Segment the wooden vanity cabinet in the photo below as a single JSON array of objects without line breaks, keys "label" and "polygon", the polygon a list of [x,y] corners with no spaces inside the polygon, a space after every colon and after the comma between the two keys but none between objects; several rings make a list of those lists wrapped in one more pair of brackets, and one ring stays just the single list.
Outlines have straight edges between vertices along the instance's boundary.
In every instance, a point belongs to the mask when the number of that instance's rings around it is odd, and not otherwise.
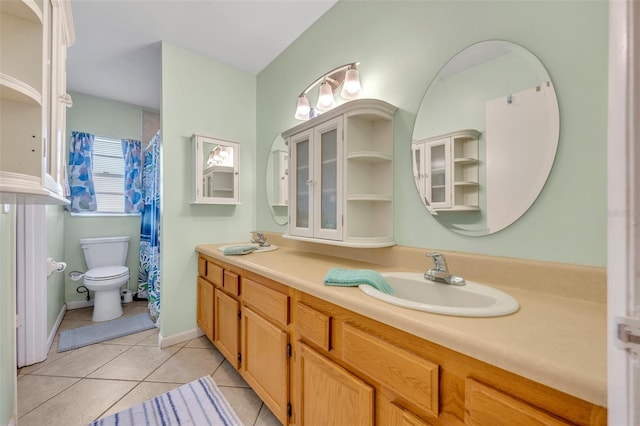
[{"label": "wooden vanity cabinet", "polygon": [[296,396],[295,421],[296,425],[312,426],[337,425],[374,426],[374,388],[336,363],[321,355],[303,342],[299,342],[296,349],[295,370],[296,380],[295,384]]},{"label": "wooden vanity cabinet", "polygon": [[241,269],[219,262],[214,262],[211,258],[200,256],[198,260],[197,301],[197,324],[209,339],[237,370],[240,365],[240,291]]},{"label": "wooden vanity cabinet", "polygon": [[[415,336],[246,270],[241,270],[203,256],[199,262],[198,297],[209,299],[205,284],[214,284],[214,343],[284,425],[367,425],[392,426],[521,424],[526,425],[607,425],[606,409]],[[198,300],[198,320],[208,308]]]},{"label": "wooden vanity cabinet", "polygon": [[211,342],[214,340],[214,285],[201,277],[197,277],[197,324]]},{"label": "wooden vanity cabinet", "polygon": [[241,374],[281,423],[288,424],[289,408],[289,359],[291,352],[291,347],[289,343],[289,303],[288,288],[261,277],[256,277],[249,274],[243,278],[243,285],[241,325]]},{"label": "wooden vanity cabinet", "polygon": [[374,423],[381,426],[458,425],[538,424],[543,425],[575,424],[580,425],[605,425],[607,420],[606,409],[587,402],[412,335],[299,291],[293,291],[294,307],[293,318],[296,398],[293,409],[296,419],[305,412],[306,401],[299,388],[304,385],[306,394],[324,394],[323,381],[318,379],[307,383],[299,364],[309,362],[300,356],[315,351],[315,361],[321,356],[325,362],[341,368],[374,390]]}]

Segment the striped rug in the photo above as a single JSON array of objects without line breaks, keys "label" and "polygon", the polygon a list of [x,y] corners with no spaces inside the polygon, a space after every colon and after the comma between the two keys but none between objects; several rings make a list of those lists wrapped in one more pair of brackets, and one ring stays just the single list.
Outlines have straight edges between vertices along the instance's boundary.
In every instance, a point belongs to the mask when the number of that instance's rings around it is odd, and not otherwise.
[{"label": "striped rug", "polygon": [[198,380],[188,383],[136,406],[94,421],[90,426],[171,426],[175,425],[216,426],[242,426],[242,423],[210,376],[204,376]]}]

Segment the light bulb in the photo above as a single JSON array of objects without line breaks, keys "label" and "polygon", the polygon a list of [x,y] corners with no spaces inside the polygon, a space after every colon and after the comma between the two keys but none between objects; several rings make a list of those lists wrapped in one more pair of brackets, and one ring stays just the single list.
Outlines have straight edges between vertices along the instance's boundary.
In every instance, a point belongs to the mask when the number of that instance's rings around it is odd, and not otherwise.
[{"label": "light bulb", "polygon": [[308,120],[309,118],[310,107],[308,98],[303,94],[298,97],[297,106],[295,114],[295,118],[299,120]]},{"label": "light bulb", "polygon": [[321,85],[319,90],[319,94],[317,104],[317,109],[322,110],[327,110],[332,108],[335,101],[333,95],[333,91],[331,85],[325,80]]},{"label": "light bulb", "polygon": [[360,97],[361,93],[361,87],[360,83],[358,70],[355,68],[350,68],[346,72],[342,90],[341,92],[341,96],[346,99],[356,99]]}]

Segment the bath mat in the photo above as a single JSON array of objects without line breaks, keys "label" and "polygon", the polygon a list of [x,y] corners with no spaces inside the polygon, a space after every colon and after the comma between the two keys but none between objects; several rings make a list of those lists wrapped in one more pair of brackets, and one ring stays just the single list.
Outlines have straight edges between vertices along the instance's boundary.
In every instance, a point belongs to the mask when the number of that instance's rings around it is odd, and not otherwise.
[{"label": "bath mat", "polygon": [[143,313],[135,315],[105,322],[76,328],[68,330],[64,330],[60,333],[57,352],[62,352],[97,343],[109,340],[150,329],[155,327],[154,322],[150,319],[148,314]]},{"label": "bath mat", "polygon": [[141,425],[148,426],[197,425],[228,426],[242,426],[242,423],[226,399],[210,376],[205,376],[199,379],[179,387],[133,407],[94,421],[88,426],[137,426]]}]

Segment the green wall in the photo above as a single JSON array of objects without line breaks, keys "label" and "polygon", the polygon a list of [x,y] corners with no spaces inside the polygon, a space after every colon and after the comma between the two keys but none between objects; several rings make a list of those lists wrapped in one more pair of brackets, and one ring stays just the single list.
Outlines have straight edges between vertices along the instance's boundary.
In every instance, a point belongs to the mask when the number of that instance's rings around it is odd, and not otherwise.
[{"label": "green wall", "polygon": [[[276,135],[298,123],[293,117],[297,95],[310,83],[325,72],[342,64],[358,61],[365,96],[385,100],[397,106],[395,133],[395,240],[400,245],[599,266],[606,265],[606,147],[608,4],[605,0],[573,2],[553,1],[382,1],[376,2],[340,1],[257,76],[257,228],[277,232],[287,230],[273,221],[266,199],[263,178],[270,146]],[[561,125],[559,147],[552,172],[539,198],[523,217],[505,230],[486,237],[468,237],[447,230],[428,214],[418,198],[411,171],[410,145],[416,115],[426,89],[439,70],[450,58],[469,45],[491,39],[506,40],[523,46],[540,59],[554,82],[559,102]]]},{"label": "green wall", "polygon": [[[161,204],[162,218],[161,241],[161,334],[166,337],[195,328],[197,255],[194,249],[197,244],[247,241],[255,223],[255,191],[256,80],[255,76],[164,42],[162,48],[162,81]],[[191,137],[195,133],[240,143],[240,205],[191,205],[193,175]]]},{"label": "green wall", "polygon": [[16,312],[15,305],[14,254],[15,250],[14,229],[15,206],[11,206],[11,211],[7,214],[0,210],[0,291],[2,295],[0,299],[0,425],[8,425],[15,412],[16,395],[15,390],[16,370],[15,321]]},{"label": "green wall", "polygon": [[[64,255],[68,266],[65,275],[65,299],[67,303],[73,301],[85,301],[86,294],[77,293],[76,288],[83,282],[74,282],[68,276],[67,272],[75,270],[85,272],[87,268],[79,240],[82,238],[126,235],[130,236],[127,263],[130,273],[130,289],[135,290],[137,285],[140,229],[140,217],[136,215],[132,216],[125,215],[107,216],[72,216],[67,210],[64,214]],[[67,141],[72,131],[84,131],[104,136],[142,140],[142,118],[143,108],[141,107],[78,93],[71,93],[74,104],[67,114]]]}]

